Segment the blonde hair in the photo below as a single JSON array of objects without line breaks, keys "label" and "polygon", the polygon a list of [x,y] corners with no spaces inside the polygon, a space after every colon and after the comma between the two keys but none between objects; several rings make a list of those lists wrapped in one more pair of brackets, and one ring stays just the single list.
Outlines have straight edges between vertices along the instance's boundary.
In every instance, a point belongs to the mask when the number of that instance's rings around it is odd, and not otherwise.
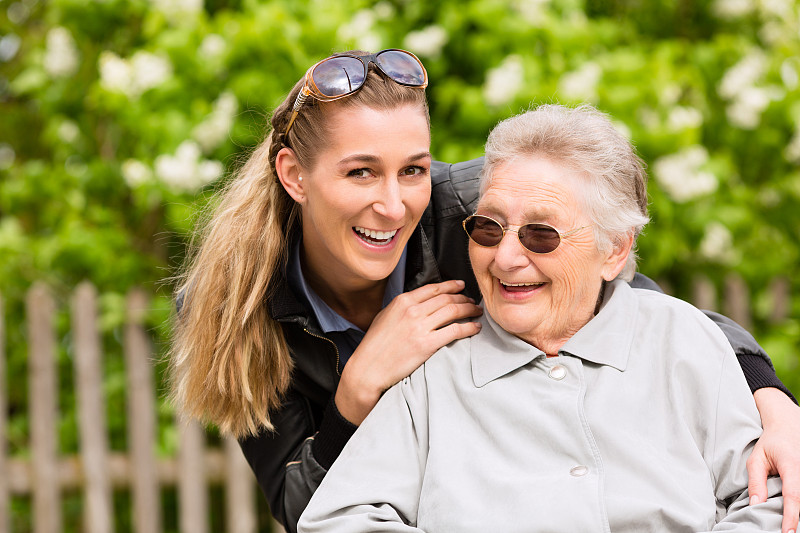
[{"label": "blonde hair", "polygon": [[490,132],[485,149],[486,155],[480,183],[481,195],[490,186],[493,173],[497,167],[516,158],[537,155],[566,164],[582,173],[584,177],[583,204],[593,224],[598,250],[607,251],[611,249],[615,240],[625,235],[634,235],[634,245],[626,263],[618,278],[630,281],[635,274],[637,257],[635,251],[635,240],[649,220],[647,209],[647,176],[644,163],[636,153],[630,141],[615,128],[609,117],[592,106],[585,104],[572,108],[552,104],[545,105],[502,121]]},{"label": "blonde hair", "polygon": [[277,153],[285,146],[293,150],[302,167],[313,168],[317,155],[328,145],[327,118],[336,110],[366,106],[375,109],[387,109],[407,105],[420,106],[428,119],[428,110],[423,90],[401,86],[371,67],[363,87],[351,96],[323,104],[310,98],[301,110],[286,139],[282,138],[296,97],[303,85],[303,80],[299,81],[271,118],[271,131],[219,195],[220,201],[196,232],[187,262],[177,292],[182,303],[174,330],[170,358],[172,396],[182,414],[217,425],[222,433],[240,437],[257,434],[262,428],[273,429],[269,413],[280,406],[283,395],[290,385],[293,362],[281,325],[269,315],[269,302],[286,266],[289,243],[300,222],[300,210],[278,180],[275,168]]}]

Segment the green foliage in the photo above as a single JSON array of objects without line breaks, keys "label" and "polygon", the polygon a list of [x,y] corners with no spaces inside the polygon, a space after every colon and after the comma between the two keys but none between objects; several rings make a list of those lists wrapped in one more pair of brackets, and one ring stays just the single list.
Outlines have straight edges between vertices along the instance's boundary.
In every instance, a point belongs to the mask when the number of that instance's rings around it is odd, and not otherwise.
[{"label": "green foliage", "polygon": [[[34,281],[44,280],[54,288],[59,302],[60,376],[66,392],[72,370],[67,309],[72,288],[86,278],[100,289],[112,447],[124,448],[124,371],[121,353],[124,296],[133,286],[144,286],[154,294],[151,322],[160,354],[168,342],[172,276],[182,261],[198,213],[244,155],[264,137],[267,116],[311,64],[337,50],[406,47],[419,55],[428,69],[434,155],[451,163],[479,156],[487,133],[498,121],[538,103],[590,101],[613,116],[630,135],[649,167],[652,222],[640,241],[641,270],[689,299],[694,276],[709,277],[720,291],[728,274],[742,275],[753,293],[755,333],[774,359],[782,379],[799,393],[800,301],[778,323],[769,320],[773,307],[765,288],[776,275],[788,277],[792,294],[800,289],[797,267],[800,257],[800,9],[796,0],[755,1],[511,0],[386,0],[296,1],[201,0],[14,0],[0,3],[0,279],[7,321],[11,450],[26,454],[27,441],[24,294]],[[61,451],[74,451],[78,443],[71,391],[62,393]],[[162,430],[161,453],[173,452],[175,434]],[[173,412],[164,404],[159,415],[166,429]]]}]

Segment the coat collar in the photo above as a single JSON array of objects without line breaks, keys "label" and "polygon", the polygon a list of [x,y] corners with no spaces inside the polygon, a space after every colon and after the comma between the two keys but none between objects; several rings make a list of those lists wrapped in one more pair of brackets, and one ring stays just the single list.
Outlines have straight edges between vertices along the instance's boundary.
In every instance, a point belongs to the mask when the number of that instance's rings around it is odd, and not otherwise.
[{"label": "coat collar", "polygon": [[[412,290],[426,284],[440,282],[442,280],[432,248],[422,227],[418,224],[409,240],[404,285],[404,291]],[[305,318],[306,323],[310,313],[296,296],[290,288],[286,278],[286,269],[285,264],[271,285],[271,293],[266,296],[267,304],[271,317],[276,320],[286,322],[293,322]],[[301,234],[298,228],[289,240],[287,251],[291,249]]]},{"label": "coat collar", "polygon": [[[580,358],[593,363],[610,366],[624,372],[630,354],[638,311],[638,301],[632,288],[624,281],[618,280],[607,284],[601,309],[596,316],[565,343],[560,352]],[[492,381],[512,372],[545,355],[542,351],[505,331],[485,312],[481,319],[483,327],[480,333],[470,339],[471,362],[473,381],[476,387],[481,387]]]}]

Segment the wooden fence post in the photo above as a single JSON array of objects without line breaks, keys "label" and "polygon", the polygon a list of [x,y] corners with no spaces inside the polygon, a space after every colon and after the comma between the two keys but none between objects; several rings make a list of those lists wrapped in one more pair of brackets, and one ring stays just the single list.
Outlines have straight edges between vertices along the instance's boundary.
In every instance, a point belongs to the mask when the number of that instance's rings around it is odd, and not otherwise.
[{"label": "wooden fence post", "polygon": [[140,289],[134,289],[128,294],[127,305],[127,319],[124,342],[128,391],[128,439],[132,470],[133,516],[136,533],[161,533],[161,501],[155,453],[156,434],[155,401],[153,378],[153,370],[151,364],[152,348],[143,324],[148,304],[147,296]]},{"label": "wooden fence post", "polygon": [[6,432],[8,411],[6,393],[7,389],[5,343],[5,309],[2,294],[0,291],[0,532],[10,532],[9,493],[8,481],[9,477],[8,471],[7,456],[8,449]]},{"label": "wooden fence post", "polygon": [[205,433],[203,428],[193,420],[186,419],[180,421],[179,471],[178,475],[180,531],[184,533],[207,533],[209,529],[209,523],[208,487],[205,472]]},{"label": "wooden fence post", "polygon": [[56,343],[54,327],[55,304],[52,296],[44,284],[36,283],[28,292],[26,301],[28,326],[29,358],[29,405],[31,432],[32,461],[33,517],[34,533],[60,533],[62,523],[58,461],[57,408],[57,392]]},{"label": "wooden fence post", "polygon": [[112,495],[110,481],[108,474],[108,441],[106,425],[106,412],[102,389],[101,341],[97,321],[96,289],[87,281],[77,287],[72,299],[71,314],[75,352],[74,356],[76,393],[78,407],[80,434],[80,454],[85,478],[84,495],[84,530],[90,533],[110,533],[114,530]]},{"label": "wooden fence post", "polygon": [[778,323],[786,319],[790,311],[791,301],[790,297],[791,285],[787,277],[778,277],[772,280],[769,288],[772,305],[769,318],[771,323]]},{"label": "wooden fence post", "polygon": [[226,531],[230,533],[255,533],[257,528],[257,518],[254,510],[255,498],[255,491],[253,474],[236,440],[231,437],[224,438],[225,470],[226,520]]},{"label": "wooden fence post", "polygon": [[749,288],[741,277],[735,274],[732,274],[725,279],[725,300],[724,313],[748,331],[752,331],[752,324],[750,308]]},{"label": "wooden fence post", "polygon": [[705,310],[716,311],[717,307],[716,299],[717,301],[716,290],[712,282],[705,276],[695,277],[692,283],[692,302],[697,308]]}]

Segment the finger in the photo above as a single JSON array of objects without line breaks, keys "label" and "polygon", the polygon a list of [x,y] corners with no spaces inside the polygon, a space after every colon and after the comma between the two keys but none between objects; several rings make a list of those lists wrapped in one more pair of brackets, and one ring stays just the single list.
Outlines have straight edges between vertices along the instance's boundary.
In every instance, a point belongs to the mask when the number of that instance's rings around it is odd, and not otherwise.
[{"label": "finger", "polygon": [[465,286],[464,280],[449,280],[444,282],[428,284],[400,295],[396,298],[401,298],[405,296],[409,298],[413,301],[420,302],[428,300],[440,294],[457,293],[463,290]]},{"label": "finger", "polygon": [[748,491],[750,495],[750,504],[752,505],[766,501],[767,493],[766,481],[768,476],[769,464],[762,447],[756,445],[750,457],[747,462],[748,482]]},{"label": "finger", "polygon": [[797,531],[798,523],[800,516],[800,486],[795,486],[789,479],[784,480],[783,489],[784,508],[782,526],[781,532],[785,533],[792,531]]},{"label": "finger", "polygon": [[481,315],[483,311],[480,307],[471,302],[454,303],[456,302],[439,307],[430,314],[425,321],[426,328],[432,330],[436,330],[455,322],[464,319],[477,317]]},{"label": "finger", "polygon": [[456,340],[465,338],[477,334],[481,328],[480,322],[461,322],[450,324],[437,330],[430,335],[430,340],[436,344],[438,349]]},{"label": "finger", "polygon": [[466,304],[477,307],[473,299],[462,294],[439,294],[425,301],[415,304],[415,313],[421,316],[428,317],[433,315],[437,312],[452,305]]}]

